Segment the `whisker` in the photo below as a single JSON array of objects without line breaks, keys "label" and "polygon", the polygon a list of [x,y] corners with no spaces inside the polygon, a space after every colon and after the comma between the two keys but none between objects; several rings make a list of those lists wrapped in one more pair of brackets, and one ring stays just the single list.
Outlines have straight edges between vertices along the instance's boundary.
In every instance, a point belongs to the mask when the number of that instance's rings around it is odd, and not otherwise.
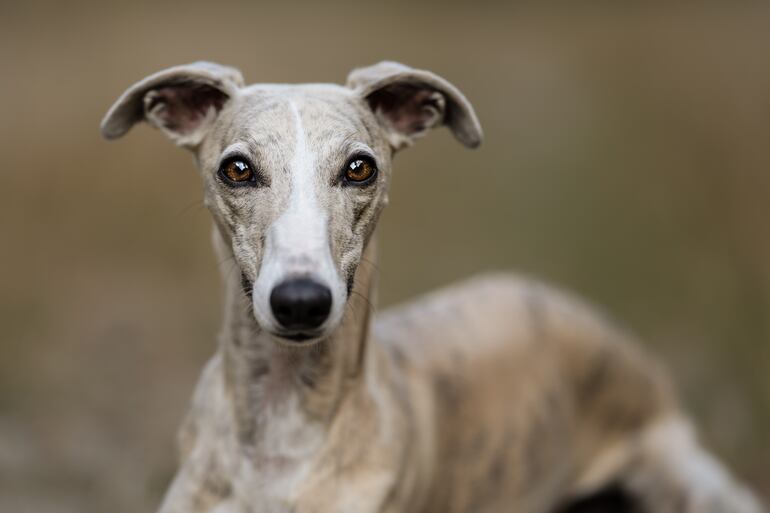
[{"label": "whisker", "polygon": [[366,304],[368,308],[370,313],[373,314],[376,312],[376,308],[367,297],[359,292],[352,290],[350,295],[356,295],[362,299],[363,299]]},{"label": "whisker", "polygon": [[184,207],[174,215],[181,216],[189,212],[194,208],[196,208],[196,212],[202,210],[206,209],[204,202],[201,200],[195,200]]},{"label": "whisker", "polygon": [[361,263],[365,263],[371,266],[372,269],[378,273],[380,272],[380,270],[379,265],[375,262],[371,260],[364,257],[361,257]]}]

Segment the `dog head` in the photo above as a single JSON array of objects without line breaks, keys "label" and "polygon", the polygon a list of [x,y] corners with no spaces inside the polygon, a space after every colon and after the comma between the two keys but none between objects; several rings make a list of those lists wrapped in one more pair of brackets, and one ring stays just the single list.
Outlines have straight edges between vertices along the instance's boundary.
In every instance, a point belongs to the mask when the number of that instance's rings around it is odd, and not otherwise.
[{"label": "dog head", "polygon": [[239,71],[216,64],[202,62],[171,68],[149,76],[128,89],[111,108],[102,122],[102,133],[108,140],[122,136],[138,121],[146,121],[167,135],[172,141],[193,151],[203,181],[205,202],[225,244],[240,269],[245,294],[250,296],[257,324],[283,342],[312,343],[329,334],[340,323],[361,257],[387,199],[393,154],[433,128],[446,124],[461,143],[472,148],[481,143],[482,131],[469,101],[452,85],[435,74],[388,61],[352,71],[345,86],[329,84],[278,85],[262,84],[246,86]]}]

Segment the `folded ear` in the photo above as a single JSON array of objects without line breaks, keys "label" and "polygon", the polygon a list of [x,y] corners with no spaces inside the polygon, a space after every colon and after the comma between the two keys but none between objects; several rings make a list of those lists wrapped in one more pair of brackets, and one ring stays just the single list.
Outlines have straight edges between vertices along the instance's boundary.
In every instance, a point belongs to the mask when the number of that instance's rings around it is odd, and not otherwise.
[{"label": "folded ear", "polygon": [[121,137],[136,123],[143,120],[158,128],[178,145],[192,148],[200,143],[221,109],[243,84],[241,73],[236,69],[209,62],[197,62],[192,64],[172,67],[152,75],[137,83],[124,92],[107,113],[101,124],[101,134],[108,139]]},{"label": "folded ear", "polygon": [[396,62],[384,61],[368,67],[355,69],[348,76],[347,85],[364,97],[388,133],[391,145],[395,150],[411,145],[415,139],[423,135],[430,129],[440,125],[447,125],[459,141],[466,146],[473,148],[478,146],[482,139],[482,129],[471,105],[460,91],[444,79],[428,71],[414,69]]}]

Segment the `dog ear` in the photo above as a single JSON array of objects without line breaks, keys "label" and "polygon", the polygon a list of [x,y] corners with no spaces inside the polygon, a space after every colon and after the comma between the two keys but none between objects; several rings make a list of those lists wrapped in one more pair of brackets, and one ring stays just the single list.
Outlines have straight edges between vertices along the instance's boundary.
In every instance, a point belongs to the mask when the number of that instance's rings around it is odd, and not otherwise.
[{"label": "dog ear", "polygon": [[387,132],[392,147],[396,150],[412,144],[415,139],[425,134],[430,129],[440,125],[447,125],[458,140],[467,147],[476,148],[482,141],[482,130],[472,106],[458,89],[442,78],[428,71],[414,69],[396,62],[384,61],[371,66],[355,69],[349,74],[346,85],[364,98]]},{"label": "dog ear", "polygon": [[236,69],[209,62],[197,62],[192,64],[172,67],[147,77],[126,90],[110,109],[101,123],[101,134],[108,139],[114,139],[122,136],[137,122],[144,120],[162,131],[178,145],[193,148],[200,143],[220,111],[244,83],[240,72]]}]

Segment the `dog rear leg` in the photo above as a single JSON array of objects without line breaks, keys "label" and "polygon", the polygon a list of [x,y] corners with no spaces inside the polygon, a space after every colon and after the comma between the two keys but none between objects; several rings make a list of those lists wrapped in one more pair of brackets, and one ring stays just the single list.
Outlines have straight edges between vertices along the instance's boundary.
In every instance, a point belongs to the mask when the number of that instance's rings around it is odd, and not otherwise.
[{"label": "dog rear leg", "polygon": [[638,440],[632,441],[628,460],[621,472],[618,482],[633,498],[639,501],[643,511],[650,513],[761,513],[763,509],[752,495],[729,475],[727,471],[715,458],[699,445],[692,427],[686,419],[678,416],[668,416],[655,422],[641,432]]}]

